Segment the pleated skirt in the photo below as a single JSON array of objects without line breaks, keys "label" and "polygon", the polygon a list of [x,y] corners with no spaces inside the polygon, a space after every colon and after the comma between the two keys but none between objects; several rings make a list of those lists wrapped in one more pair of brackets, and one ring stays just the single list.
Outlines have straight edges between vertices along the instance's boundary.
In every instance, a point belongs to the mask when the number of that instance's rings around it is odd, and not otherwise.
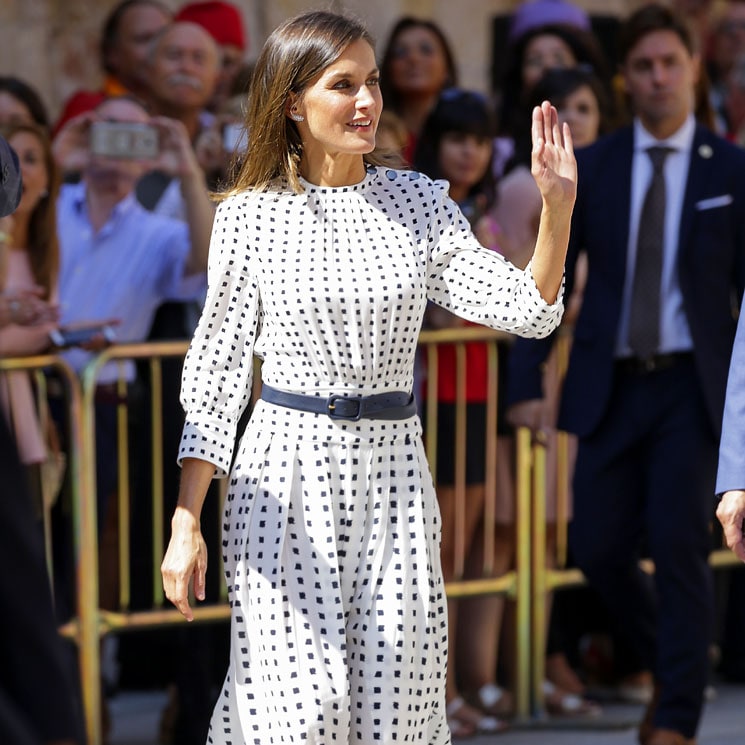
[{"label": "pleated skirt", "polygon": [[226,498],[223,532],[223,554],[231,613],[231,654],[225,682],[213,714],[208,744],[232,745],[420,743],[443,745],[450,742],[444,700],[447,657],[447,605],[439,558],[440,516],[423,448],[419,417],[398,421],[335,422],[326,417],[258,402],[240,445]]}]

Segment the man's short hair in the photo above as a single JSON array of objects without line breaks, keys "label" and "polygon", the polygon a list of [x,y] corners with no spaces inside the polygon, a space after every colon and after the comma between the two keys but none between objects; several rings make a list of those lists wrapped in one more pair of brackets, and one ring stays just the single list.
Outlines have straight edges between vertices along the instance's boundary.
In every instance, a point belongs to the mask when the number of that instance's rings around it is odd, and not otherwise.
[{"label": "man's short hair", "polygon": [[631,15],[622,26],[619,34],[618,57],[622,64],[625,63],[632,49],[648,34],[659,31],[670,31],[676,34],[691,55],[696,53],[696,41],[691,29],[685,19],[669,8],[660,4],[652,3],[642,7]]},{"label": "man's short hair", "polygon": [[101,64],[103,69],[110,74],[115,74],[108,62],[108,58],[111,51],[116,45],[121,23],[123,17],[130,8],[142,5],[148,5],[161,10],[166,16],[171,17],[171,11],[162,3],[157,0],[123,0],[114,6],[105,21],[102,30],[100,45]]}]

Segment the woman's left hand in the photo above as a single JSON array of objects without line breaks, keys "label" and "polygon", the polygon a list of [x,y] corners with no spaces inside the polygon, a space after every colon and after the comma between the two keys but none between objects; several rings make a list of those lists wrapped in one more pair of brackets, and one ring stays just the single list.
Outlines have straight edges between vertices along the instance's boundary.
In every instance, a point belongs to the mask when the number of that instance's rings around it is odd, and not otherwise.
[{"label": "woman's left hand", "polygon": [[577,185],[577,167],[570,130],[567,124],[559,125],[557,110],[548,101],[544,101],[541,106],[534,107],[532,118],[532,137],[533,147],[531,157],[531,171],[545,204],[550,205],[573,204],[576,197]]}]

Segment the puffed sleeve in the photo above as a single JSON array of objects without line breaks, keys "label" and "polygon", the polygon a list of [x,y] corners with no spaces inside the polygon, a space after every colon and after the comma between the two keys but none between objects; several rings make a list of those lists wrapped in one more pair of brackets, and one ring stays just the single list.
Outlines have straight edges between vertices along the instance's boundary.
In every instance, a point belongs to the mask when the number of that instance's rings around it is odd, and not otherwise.
[{"label": "puffed sleeve", "polygon": [[222,202],[216,212],[209,251],[208,292],[201,318],[186,356],[182,378],[181,401],[186,414],[178,460],[180,464],[184,458],[197,458],[214,463],[219,477],[226,476],[230,467],[238,421],[250,398],[253,367],[253,350],[260,323],[260,300],[256,268],[257,260],[252,253],[248,231],[251,222],[246,197],[237,196]]},{"label": "puffed sleeve", "polygon": [[549,304],[541,297],[531,271],[531,263],[522,271],[498,253],[482,247],[473,235],[468,222],[456,204],[447,194],[447,182],[435,181],[433,185],[433,201],[428,239],[427,298],[466,320],[530,338],[544,338],[558,327],[563,313],[563,284],[555,303]]}]

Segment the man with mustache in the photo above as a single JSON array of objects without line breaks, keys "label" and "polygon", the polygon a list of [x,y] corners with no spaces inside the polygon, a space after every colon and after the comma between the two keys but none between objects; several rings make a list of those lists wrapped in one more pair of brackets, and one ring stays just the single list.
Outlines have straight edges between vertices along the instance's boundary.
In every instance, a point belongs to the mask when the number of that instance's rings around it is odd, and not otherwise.
[{"label": "man with mustache", "polygon": [[176,22],[167,26],[153,39],[148,60],[149,72],[149,89],[146,96],[153,114],[166,116],[179,120],[185,125],[192,141],[204,125],[212,119],[204,113],[216,87],[220,66],[220,52],[214,39],[201,26],[191,22]]},{"label": "man with mustache", "polygon": [[[185,127],[192,145],[201,131],[212,123],[215,117],[207,111],[207,106],[215,90],[220,70],[220,53],[216,42],[201,26],[191,22],[173,22],[166,27],[152,40],[148,61],[149,89],[145,97],[151,114],[163,116],[180,121]],[[139,201],[146,207],[158,213],[185,220],[186,216],[183,200],[177,183],[162,173],[156,171],[146,175],[138,185],[137,194]]]},{"label": "man with mustache", "polygon": [[[183,125],[193,146],[199,134],[213,123],[215,116],[207,110],[217,87],[221,64],[221,53],[213,37],[200,25],[186,21],[175,21],[165,28],[151,41],[147,69],[149,89],[146,99],[151,113],[177,120]],[[188,642],[178,640],[172,656],[179,661],[174,672],[176,684],[170,688],[173,698],[163,713],[160,727],[162,739],[185,745],[203,743],[213,703],[209,678],[192,669],[212,657],[212,629],[203,629],[189,636]],[[157,169],[145,175],[137,185],[137,199],[147,208],[161,215],[187,220],[190,216],[179,181]],[[201,309],[198,303],[170,301],[159,306],[148,338],[153,341],[191,337]],[[163,446],[166,453],[175,452],[179,441],[183,414],[178,398],[181,370],[180,361],[165,361],[163,369],[165,394],[163,403],[164,421]],[[166,506],[175,503],[179,474],[173,458],[166,463]],[[208,517],[207,531],[216,541],[219,530],[216,519]],[[180,645],[188,644],[188,652]]]}]

